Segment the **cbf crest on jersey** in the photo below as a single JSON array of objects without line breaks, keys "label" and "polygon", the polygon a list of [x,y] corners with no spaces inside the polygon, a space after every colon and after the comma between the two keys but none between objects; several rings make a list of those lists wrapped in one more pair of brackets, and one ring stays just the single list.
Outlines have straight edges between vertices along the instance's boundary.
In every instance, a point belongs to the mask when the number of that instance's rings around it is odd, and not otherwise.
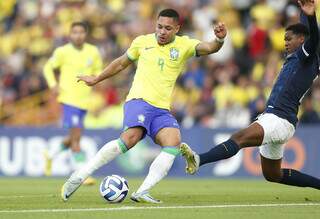
[{"label": "cbf crest on jersey", "polygon": [[173,60],[177,60],[179,57],[179,50],[175,48],[170,48],[170,59]]}]

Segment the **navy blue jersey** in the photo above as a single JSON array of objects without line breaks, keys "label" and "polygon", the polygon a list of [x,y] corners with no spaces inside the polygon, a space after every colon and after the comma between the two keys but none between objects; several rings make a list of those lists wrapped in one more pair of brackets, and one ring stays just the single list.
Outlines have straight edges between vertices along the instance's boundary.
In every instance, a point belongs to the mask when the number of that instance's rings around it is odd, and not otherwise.
[{"label": "navy blue jersey", "polygon": [[300,103],[304,96],[311,87],[313,82],[317,77],[319,73],[319,59],[316,51],[318,46],[319,34],[315,16],[308,16],[307,18],[309,26],[310,36],[304,43],[304,44],[293,53],[287,56],[276,82],[274,85],[266,106],[265,112],[274,114],[282,118],[287,120],[295,126],[298,120],[297,117],[298,110]]}]

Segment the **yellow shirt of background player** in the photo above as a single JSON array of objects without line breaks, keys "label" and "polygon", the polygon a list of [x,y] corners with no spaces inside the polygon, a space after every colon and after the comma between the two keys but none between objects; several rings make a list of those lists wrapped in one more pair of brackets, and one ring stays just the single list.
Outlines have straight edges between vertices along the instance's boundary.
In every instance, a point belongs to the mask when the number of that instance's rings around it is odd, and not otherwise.
[{"label": "yellow shirt of background player", "polygon": [[72,44],[67,44],[63,46],[58,48],[54,51],[53,55],[47,63],[44,69],[44,73],[50,88],[54,87],[56,85],[56,81],[54,76],[53,69],[60,69],[59,86],[59,92],[58,101],[62,103],[70,105],[83,109],[88,109],[90,102],[90,96],[92,88],[82,83],[77,83],[77,76],[82,74],[85,75],[94,75],[100,73],[102,66],[102,62],[101,57],[98,50],[96,46],[87,43],[86,42],[81,50],[76,49]]},{"label": "yellow shirt of background player", "polygon": [[130,47],[127,51],[127,54],[130,60],[137,61],[137,67],[132,86],[127,97],[127,101],[136,98],[141,98],[153,106],[160,108],[168,109],[170,108],[172,92],[177,78],[184,68],[187,59],[196,55],[195,46],[201,42],[199,40],[191,39],[186,36],[176,36],[174,40],[170,43],[165,45],[158,45],[155,34],[149,34],[147,35],[142,35],[136,38],[132,43]]}]

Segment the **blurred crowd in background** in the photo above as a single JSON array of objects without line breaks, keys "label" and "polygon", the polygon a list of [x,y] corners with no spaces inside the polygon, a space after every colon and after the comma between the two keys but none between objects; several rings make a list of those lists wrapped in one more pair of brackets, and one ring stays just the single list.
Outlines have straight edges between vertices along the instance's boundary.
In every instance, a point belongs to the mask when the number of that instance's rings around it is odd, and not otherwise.
[{"label": "blurred crowd in background", "polygon": [[[223,21],[229,30],[223,49],[216,54],[205,57],[191,59],[178,81],[173,96],[172,111],[183,127],[187,128],[197,125],[213,128],[218,127],[242,127],[247,125],[264,110],[265,103],[285,57],[284,48],[284,35],[286,26],[298,22],[300,13],[296,1],[284,0],[171,0],[8,0],[0,2],[0,106],[12,105],[30,96],[44,92],[47,88],[43,75],[43,66],[55,48],[68,42],[70,24],[74,21],[86,20],[90,31],[88,41],[98,46],[105,65],[124,53],[134,38],[139,35],[154,32],[157,15],[160,10],[168,7],[176,9],[181,17],[181,30],[179,34],[206,41],[214,39],[213,26],[216,21]],[[122,105],[133,78],[135,70],[133,66],[113,78],[97,85],[93,94],[91,108],[85,122],[86,128],[122,127]],[[313,87],[305,97],[299,115],[301,120],[300,124],[320,123],[320,82],[316,81]],[[59,121],[43,118],[41,125],[58,125]]]}]

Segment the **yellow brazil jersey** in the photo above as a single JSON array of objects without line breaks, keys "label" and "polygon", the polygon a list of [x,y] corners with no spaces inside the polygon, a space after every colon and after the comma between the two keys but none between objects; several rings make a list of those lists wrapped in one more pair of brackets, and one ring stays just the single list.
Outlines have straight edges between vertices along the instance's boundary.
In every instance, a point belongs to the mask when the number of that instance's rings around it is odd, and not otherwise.
[{"label": "yellow brazil jersey", "polygon": [[133,41],[130,47],[127,51],[128,58],[133,61],[137,61],[137,67],[132,86],[127,97],[127,101],[136,98],[141,98],[153,106],[160,108],[169,109],[171,104],[171,96],[177,78],[184,68],[187,60],[189,58],[196,55],[195,47],[201,42],[199,40],[191,39],[186,36],[176,36],[173,42],[162,46],[158,44],[156,38],[155,34],[140,35]]},{"label": "yellow brazil jersey", "polygon": [[[45,65],[44,70],[44,75],[50,88],[55,87],[58,82],[59,88],[59,92],[58,101],[62,103],[70,105],[83,109],[87,109],[90,102],[90,96],[92,88],[86,85],[82,82],[78,83],[77,78],[78,75],[95,75],[99,73],[102,69],[102,62],[100,54],[96,46],[86,43],[84,44],[82,49],[80,50],[76,48],[70,43],[58,48],[54,52],[52,56]],[[59,69],[60,73],[57,81],[54,74],[54,69]]]}]

